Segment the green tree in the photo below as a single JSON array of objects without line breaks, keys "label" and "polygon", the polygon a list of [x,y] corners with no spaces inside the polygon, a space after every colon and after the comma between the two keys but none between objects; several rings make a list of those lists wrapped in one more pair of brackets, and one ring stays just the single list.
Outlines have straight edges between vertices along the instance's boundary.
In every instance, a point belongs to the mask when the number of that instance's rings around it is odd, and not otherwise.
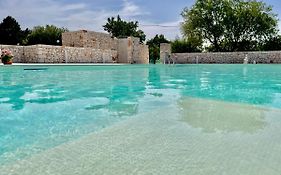
[{"label": "green tree", "polygon": [[267,39],[263,45],[262,44],[261,50],[268,51],[281,50],[281,35],[280,35],[278,36],[277,36],[270,38],[268,40]]},{"label": "green tree", "polygon": [[147,43],[146,43],[149,47],[149,56],[150,62],[153,62],[151,63],[156,64],[156,61],[160,59],[160,44],[163,43],[169,43],[170,41],[165,38],[164,35],[160,34],[162,35],[157,35],[153,38],[147,41]]},{"label": "green tree", "polygon": [[52,45],[61,45],[62,43],[62,33],[68,31],[67,29],[63,28],[59,28],[53,25],[46,25],[45,27],[43,26],[37,26],[33,28],[31,32],[28,36],[26,42],[27,45],[41,44]]},{"label": "green tree", "polygon": [[103,26],[104,30],[111,34],[113,38],[114,37],[120,38],[132,36],[141,38],[140,39],[140,42],[144,42],[146,38],[146,36],[142,30],[138,30],[138,22],[136,21],[132,21],[128,22],[121,19],[119,15],[118,14],[117,18],[113,17],[107,19],[107,23]]},{"label": "green tree", "polygon": [[8,16],[4,19],[3,20],[1,24],[0,22],[0,43],[3,44],[15,45],[22,42],[21,41],[22,37],[21,28],[19,24],[13,17],[9,16]]},{"label": "green tree", "polygon": [[30,33],[31,35],[31,29],[30,31],[27,27],[25,30],[21,31],[21,43],[22,45],[26,45],[27,43],[27,38]]},{"label": "green tree", "polygon": [[201,51],[200,47],[197,46],[192,43],[192,41],[183,39],[177,39],[171,43],[171,48],[173,53],[186,53],[197,52],[201,52]]},{"label": "green tree", "polygon": [[263,2],[257,1],[231,0],[196,0],[195,4],[190,9],[186,8],[183,10],[182,15],[185,21],[181,27],[185,37],[198,38],[202,38],[205,43],[210,43],[209,50],[212,51],[229,51],[252,50],[256,50],[261,42],[277,34],[277,17],[272,11],[272,7],[267,5]]}]

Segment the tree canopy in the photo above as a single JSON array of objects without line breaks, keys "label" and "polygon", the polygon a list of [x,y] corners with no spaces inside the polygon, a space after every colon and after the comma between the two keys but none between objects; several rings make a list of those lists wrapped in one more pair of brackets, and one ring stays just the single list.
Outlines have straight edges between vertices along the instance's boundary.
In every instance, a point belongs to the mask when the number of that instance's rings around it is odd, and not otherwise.
[{"label": "tree canopy", "polygon": [[114,37],[120,38],[132,36],[141,38],[140,39],[140,42],[144,42],[146,38],[146,36],[143,31],[138,29],[138,22],[136,21],[130,21],[128,22],[121,19],[119,15],[118,14],[117,18],[113,17],[107,19],[107,23],[103,26],[105,31],[106,31]]},{"label": "tree canopy", "polygon": [[165,38],[164,35],[160,34],[162,35],[157,35],[153,38],[147,41],[147,43],[146,43],[149,47],[149,56],[150,62],[154,63],[155,64],[158,59],[159,61],[160,57],[160,44],[163,43],[169,43],[170,41]]},{"label": "tree canopy", "polygon": [[197,52],[201,52],[201,48],[200,47],[195,45],[192,41],[183,39],[177,39],[171,43],[171,49],[173,53],[186,53]]},{"label": "tree canopy", "polygon": [[270,38],[267,40],[265,42],[262,46],[262,49],[260,50],[272,51],[277,50],[281,50],[281,35],[277,36]]},{"label": "tree canopy", "polygon": [[7,18],[2,19],[4,20],[0,23],[0,43],[3,44],[15,45],[21,42],[22,37],[22,33],[21,28],[19,24],[13,17],[9,16],[5,17]]},{"label": "tree canopy", "polygon": [[190,8],[185,8],[182,13],[184,20],[182,27],[182,30],[185,37],[195,39],[195,41],[200,41],[200,39],[209,44],[208,51],[233,51],[254,50],[258,50],[259,44],[267,40],[277,34],[277,15],[272,12],[272,7],[260,1],[256,1],[248,0],[250,1],[238,0],[196,0],[195,4]]},{"label": "tree canopy", "polygon": [[61,45],[62,41],[62,33],[68,31],[67,29],[63,28],[59,28],[53,25],[47,25],[45,26],[37,26],[32,29],[31,33],[27,36],[26,43],[28,45],[40,44],[55,45]]}]

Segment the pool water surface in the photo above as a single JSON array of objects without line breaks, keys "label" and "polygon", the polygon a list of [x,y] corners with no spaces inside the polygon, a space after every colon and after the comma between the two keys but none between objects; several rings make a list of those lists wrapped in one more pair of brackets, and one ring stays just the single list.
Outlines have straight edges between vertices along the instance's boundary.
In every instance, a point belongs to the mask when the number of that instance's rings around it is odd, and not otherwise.
[{"label": "pool water surface", "polygon": [[[86,141],[90,144],[102,144],[97,147],[97,151],[106,153],[110,150],[115,150],[125,143],[129,143],[124,154],[138,154],[143,156],[144,162],[158,167],[160,172],[165,170],[151,156],[157,156],[168,162],[162,162],[168,169],[173,170],[169,165],[175,167],[174,172],[196,174],[202,172],[210,174],[217,174],[216,170],[230,174],[251,174],[268,173],[273,175],[280,173],[281,153],[281,66],[275,65],[130,65],[122,66],[44,66],[44,69],[37,70],[27,66],[0,66],[0,167],[3,166],[2,172],[8,171],[26,160],[38,162],[39,157],[51,157],[53,151],[57,153],[55,149],[76,150],[90,151],[83,146]],[[106,133],[120,139],[111,138],[110,143],[114,148],[104,147],[109,141],[104,140]],[[137,161],[133,168],[146,166]],[[119,164],[111,157],[107,159],[116,163],[115,167]],[[178,169],[182,163],[186,164],[182,169]],[[175,166],[168,160],[175,160]],[[238,167],[231,170],[231,164]],[[100,165],[101,174],[104,168]],[[155,154],[157,149],[162,151]],[[152,145],[145,145],[148,141]],[[131,139],[126,142],[121,140]],[[23,167],[29,167],[22,163]]]}]

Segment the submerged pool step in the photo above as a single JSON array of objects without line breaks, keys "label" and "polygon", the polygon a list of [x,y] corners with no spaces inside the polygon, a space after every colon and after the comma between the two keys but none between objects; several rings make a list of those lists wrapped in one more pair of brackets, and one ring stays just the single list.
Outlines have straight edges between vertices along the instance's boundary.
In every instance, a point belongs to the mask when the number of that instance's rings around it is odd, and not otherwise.
[{"label": "submerged pool step", "polygon": [[24,70],[36,71],[39,70],[47,70],[49,68],[24,68]]}]

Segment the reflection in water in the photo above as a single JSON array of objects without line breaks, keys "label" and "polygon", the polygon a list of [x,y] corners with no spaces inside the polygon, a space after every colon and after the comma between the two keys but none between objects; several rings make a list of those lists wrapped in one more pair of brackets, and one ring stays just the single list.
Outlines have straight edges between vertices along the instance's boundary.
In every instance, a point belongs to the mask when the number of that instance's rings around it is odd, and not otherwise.
[{"label": "reflection in water", "polygon": [[[49,67],[49,70],[37,72],[23,71],[23,67],[1,67],[0,74],[0,165],[5,158],[9,159],[13,157],[17,159],[13,152],[25,156],[34,149],[39,150],[51,147],[100,129],[129,116],[153,110],[170,105],[176,105],[175,99],[187,96],[216,99],[253,104],[267,105],[281,108],[281,103],[276,100],[276,94],[281,93],[280,79],[280,66],[268,66],[256,68],[247,65],[247,71],[243,73],[244,66],[189,65],[161,66],[133,66],[67,66]],[[206,132],[235,132],[253,133],[263,129],[267,126],[265,119],[266,110],[218,102],[209,102],[189,99],[180,102],[184,115],[183,120],[195,128],[201,128]],[[162,100],[169,93],[168,100]]]},{"label": "reflection in water", "polygon": [[147,82],[148,72],[148,68],[141,68],[127,67],[125,72],[117,67],[51,67],[47,70],[38,72],[27,71],[23,71],[21,67],[13,67],[5,68],[5,75],[0,71],[0,158],[0,164],[7,161],[24,157],[31,153],[37,152],[71,140],[91,132],[99,130],[129,116],[135,115],[138,111],[138,102],[140,98],[144,96],[145,86]]},{"label": "reflection in water", "polygon": [[254,133],[265,128],[267,124],[265,120],[265,116],[269,109],[265,109],[247,105],[231,103],[223,102],[221,101],[207,100],[195,98],[182,98],[179,103],[179,105],[182,110],[182,120],[186,122],[191,126],[195,128],[201,128],[205,132],[211,133],[218,132],[233,132]]},{"label": "reflection in water", "polygon": [[[111,107],[118,103],[116,106],[122,106],[121,104],[127,102],[136,103],[139,97],[143,96],[147,79],[146,69],[141,69],[128,71],[125,75],[121,75],[114,69],[109,70],[85,68],[84,67],[68,68],[61,68],[61,70],[52,67],[47,71],[37,72],[27,71],[22,72],[22,70],[10,67],[10,73],[0,75],[1,84],[0,85],[0,99],[9,99],[4,101],[0,101],[0,104],[11,104],[13,110],[23,110],[25,105],[28,103],[45,104],[63,102],[78,99],[94,97],[99,97],[108,98],[111,102],[107,105],[102,106],[107,107],[112,110],[115,109]],[[127,110],[128,105],[124,104],[123,107],[118,107],[118,110]],[[139,80],[134,82],[135,75],[144,76]],[[132,112],[129,115],[135,114],[136,110]],[[20,72],[23,76],[18,76]],[[97,74],[94,77],[93,74]]]}]

